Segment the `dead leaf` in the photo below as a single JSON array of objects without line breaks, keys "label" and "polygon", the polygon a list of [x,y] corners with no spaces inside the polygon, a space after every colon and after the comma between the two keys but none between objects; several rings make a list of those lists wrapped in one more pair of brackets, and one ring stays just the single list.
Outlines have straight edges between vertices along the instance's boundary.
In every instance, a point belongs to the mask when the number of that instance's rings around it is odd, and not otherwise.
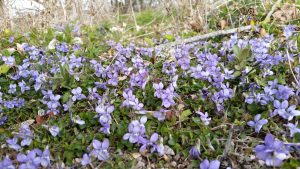
[{"label": "dead leaf", "polygon": [[168,111],[166,114],[166,119],[170,121],[174,116],[174,113],[172,111]]},{"label": "dead leaf", "polygon": [[260,35],[263,37],[267,35],[267,33],[265,29],[263,28],[261,28],[260,31]]},{"label": "dead leaf", "polygon": [[182,111],[185,106],[183,105],[185,104],[179,104],[177,107],[178,111]]},{"label": "dead leaf", "polygon": [[166,155],[175,155],[175,153],[173,149],[166,145],[164,145],[164,150]]},{"label": "dead leaf", "polygon": [[227,22],[225,20],[221,20],[219,23],[221,27],[222,30],[225,29],[226,25],[227,27]]},{"label": "dead leaf", "polygon": [[141,154],[139,153],[132,153],[133,158],[135,158],[135,159],[141,156]]},{"label": "dead leaf", "polygon": [[300,16],[300,10],[294,5],[296,4],[284,4],[282,8],[274,12],[272,16],[273,16],[274,20],[281,22],[284,22],[299,18]]},{"label": "dead leaf", "polygon": [[41,116],[37,115],[35,120],[37,124],[43,124],[45,120],[43,116]]}]

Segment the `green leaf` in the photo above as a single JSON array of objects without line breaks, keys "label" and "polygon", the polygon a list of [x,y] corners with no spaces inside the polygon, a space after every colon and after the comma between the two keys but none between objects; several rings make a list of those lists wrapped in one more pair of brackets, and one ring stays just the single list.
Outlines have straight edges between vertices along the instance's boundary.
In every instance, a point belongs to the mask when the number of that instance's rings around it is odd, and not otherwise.
[{"label": "green leaf", "polygon": [[232,48],[235,55],[238,56],[240,52],[240,48],[236,45],[234,45],[233,48]]},{"label": "green leaf", "polygon": [[236,62],[235,69],[240,70],[244,69],[246,67],[248,58],[251,56],[251,51],[249,46],[245,48],[241,49],[236,45],[234,46],[233,47],[233,51],[236,56]]},{"label": "green leaf", "polygon": [[169,41],[174,41],[175,40],[174,36],[170,34],[167,34],[163,37]]},{"label": "green leaf", "polygon": [[65,103],[68,101],[71,95],[70,92],[66,92],[66,94],[65,92],[62,98],[62,102]]},{"label": "green leaf", "polygon": [[5,74],[9,71],[10,67],[9,65],[5,64],[4,64],[0,66],[0,74]]},{"label": "green leaf", "polygon": [[189,115],[193,114],[192,113],[189,109],[184,111],[183,111],[180,116],[180,120],[183,121],[187,120]]},{"label": "green leaf", "polygon": [[146,37],[145,39],[144,39],[147,44],[151,46],[154,46],[154,43],[152,39]]}]

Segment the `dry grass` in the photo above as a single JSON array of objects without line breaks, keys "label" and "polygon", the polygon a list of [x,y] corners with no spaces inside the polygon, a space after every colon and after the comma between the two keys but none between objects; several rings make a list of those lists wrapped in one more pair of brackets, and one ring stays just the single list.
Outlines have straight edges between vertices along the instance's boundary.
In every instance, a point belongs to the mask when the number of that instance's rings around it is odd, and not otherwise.
[{"label": "dry grass", "polygon": [[[117,20],[122,14],[126,13],[132,17],[135,21],[135,13],[142,11],[140,10],[151,9],[158,10],[167,16],[171,16],[174,23],[178,23],[178,21],[188,21],[193,24],[200,24],[204,29],[207,21],[207,14],[210,11],[212,4],[210,0],[155,0],[143,5],[139,4],[140,0],[126,0],[127,4],[116,3],[112,4],[108,3],[104,0],[88,0],[88,4],[83,5],[83,0],[65,0],[66,4],[61,4],[59,0],[44,0],[43,5],[46,10],[38,11],[34,14],[27,14],[13,18],[9,16],[10,5],[4,3],[3,11],[0,20],[0,28],[7,28],[20,31],[21,32],[25,32],[32,28],[41,29],[49,27],[55,27],[62,24],[74,22],[84,25],[96,25],[100,23],[104,20]],[[179,26],[183,27],[186,25],[181,25]],[[35,0],[40,1],[42,0]]]}]

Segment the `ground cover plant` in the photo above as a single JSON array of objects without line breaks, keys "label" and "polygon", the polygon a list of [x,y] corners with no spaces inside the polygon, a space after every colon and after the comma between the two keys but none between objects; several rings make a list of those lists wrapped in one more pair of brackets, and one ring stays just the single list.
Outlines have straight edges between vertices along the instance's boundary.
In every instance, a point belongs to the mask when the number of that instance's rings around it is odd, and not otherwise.
[{"label": "ground cover plant", "polygon": [[158,168],[198,168],[203,169],[234,168],[296,168],[300,166],[300,127],[298,123],[300,111],[299,85],[300,81],[299,44],[299,26],[291,24],[280,26],[264,23],[252,24],[250,31],[213,37],[197,42],[175,45],[166,52],[161,45],[174,41],[180,41],[180,37],[167,32],[155,39],[145,38],[146,43],[142,46],[128,40],[124,43],[118,43],[119,36],[112,33],[105,37],[109,29],[102,27],[96,29],[69,24],[59,28],[42,31],[33,30],[32,32],[22,35],[6,30],[2,31],[0,37],[0,168]]}]

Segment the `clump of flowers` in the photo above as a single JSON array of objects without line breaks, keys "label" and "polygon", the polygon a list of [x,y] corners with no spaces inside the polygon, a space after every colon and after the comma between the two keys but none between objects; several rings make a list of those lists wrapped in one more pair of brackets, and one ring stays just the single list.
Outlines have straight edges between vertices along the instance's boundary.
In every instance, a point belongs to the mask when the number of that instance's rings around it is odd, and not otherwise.
[{"label": "clump of flowers", "polygon": [[111,115],[111,114],[114,110],[114,106],[108,105],[105,106],[99,105],[96,107],[96,113],[99,114],[94,117],[99,118],[99,121],[102,126],[99,130],[106,134],[110,134]]}]

